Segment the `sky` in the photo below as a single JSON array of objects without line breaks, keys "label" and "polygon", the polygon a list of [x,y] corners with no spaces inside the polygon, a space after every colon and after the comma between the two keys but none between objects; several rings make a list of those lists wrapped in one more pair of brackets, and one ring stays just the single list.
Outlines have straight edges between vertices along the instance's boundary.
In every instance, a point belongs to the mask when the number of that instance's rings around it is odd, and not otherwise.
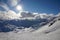
[{"label": "sky", "polygon": [[[6,4],[9,8],[10,10],[14,10],[16,13],[17,11],[15,7],[15,6],[20,5],[22,5],[23,10],[26,11],[32,12],[43,13],[49,13],[47,14],[52,13],[56,14],[60,12],[60,0],[0,0],[0,5],[2,3]],[[0,10],[4,10],[1,6],[0,9]]]}]

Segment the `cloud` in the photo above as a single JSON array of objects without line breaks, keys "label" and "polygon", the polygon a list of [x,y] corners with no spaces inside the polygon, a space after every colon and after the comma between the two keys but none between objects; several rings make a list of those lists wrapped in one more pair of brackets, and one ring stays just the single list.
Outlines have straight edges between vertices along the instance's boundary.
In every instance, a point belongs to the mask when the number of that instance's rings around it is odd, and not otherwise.
[{"label": "cloud", "polygon": [[7,12],[9,9],[9,7],[4,3],[0,3],[1,8],[2,6]]},{"label": "cloud", "polygon": [[13,19],[19,19],[19,17],[21,17],[20,13],[15,13],[15,12],[11,10],[10,9],[7,13],[10,18]]},{"label": "cloud", "polygon": [[[2,15],[3,14],[4,15],[4,17],[2,16],[5,19],[5,17],[10,19],[21,19],[21,20],[28,19],[28,20],[31,20],[34,19],[35,20],[35,19],[50,19],[53,16],[52,14],[46,14],[45,12],[43,15],[41,12],[40,14],[36,13],[35,14],[34,13],[26,12],[24,11],[19,13],[15,13],[14,11],[10,10],[6,12],[5,13],[4,12],[0,12],[0,15]],[[4,13],[4,14],[3,13]]]},{"label": "cloud", "polygon": [[20,0],[8,0],[8,3],[11,3],[9,5],[13,7],[17,5]]},{"label": "cloud", "polygon": [[0,19],[7,20],[17,19],[21,19],[19,18],[22,17],[21,13],[17,13],[12,10],[8,10],[10,11],[0,11]]},{"label": "cloud", "polygon": [[22,17],[34,17],[34,15],[32,13],[28,12],[21,12]]}]

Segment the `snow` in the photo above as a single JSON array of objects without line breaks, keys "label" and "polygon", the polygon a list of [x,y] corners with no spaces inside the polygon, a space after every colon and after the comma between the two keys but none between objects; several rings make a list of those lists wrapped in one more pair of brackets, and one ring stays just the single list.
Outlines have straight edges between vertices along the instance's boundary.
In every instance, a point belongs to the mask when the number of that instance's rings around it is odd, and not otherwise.
[{"label": "snow", "polygon": [[[32,29],[30,28],[23,29],[26,31],[21,31],[16,33],[14,32],[6,32],[8,33],[1,32],[0,35],[0,40],[60,40],[60,23],[59,25],[60,21],[60,20],[57,20],[54,24],[49,27],[49,25],[48,24],[44,26],[41,28],[40,28],[37,30],[30,32],[32,31],[28,32],[28,31]],[[50,23],[49,22],[49,24],[50,24]]]}]

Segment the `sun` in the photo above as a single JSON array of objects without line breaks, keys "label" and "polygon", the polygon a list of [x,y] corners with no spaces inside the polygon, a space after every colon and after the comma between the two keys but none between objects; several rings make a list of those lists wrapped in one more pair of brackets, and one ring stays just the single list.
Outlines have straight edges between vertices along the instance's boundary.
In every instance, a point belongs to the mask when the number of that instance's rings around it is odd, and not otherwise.
[{"label": "sun", "polygon": [[21,5],[17,5],[16,8],[17,10],[22,11],[23,10]]}]

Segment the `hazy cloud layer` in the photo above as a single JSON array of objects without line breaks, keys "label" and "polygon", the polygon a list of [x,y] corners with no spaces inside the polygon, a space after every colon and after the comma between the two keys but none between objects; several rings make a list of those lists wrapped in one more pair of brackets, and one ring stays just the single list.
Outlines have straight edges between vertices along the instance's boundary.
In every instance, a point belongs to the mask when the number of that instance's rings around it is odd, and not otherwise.
[{"label": "hazy cloud layer", "polygon": [[8,8],[7,4],[3,3],[0,3],[0,6],[6,10],[7,12],[9,10],[9,6]]},{"label": "hazy cloud layer", "polygon": [[11,4],[8,4],[13,7],[14,7],[18,4],[20,0],[9,0],[7,1]]}]

